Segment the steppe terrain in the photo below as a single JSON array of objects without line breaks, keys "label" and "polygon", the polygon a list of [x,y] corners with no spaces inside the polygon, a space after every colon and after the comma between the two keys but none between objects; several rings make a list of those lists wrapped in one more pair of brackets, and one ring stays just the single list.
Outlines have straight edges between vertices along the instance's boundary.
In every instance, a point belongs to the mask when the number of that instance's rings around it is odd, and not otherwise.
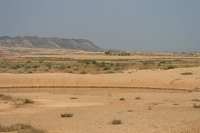
[{"label": "steppe terrain", "polygon": [[[33,127],[46,130],[49,133],[64,133],[68,132],[73,133],[145,133],[200,133],[200,70],[199,57],[172,57],[126,56],[122,57],[118,56],[88,55],[81,56],[75,55],[67,55],[62,57],[54,56],[46,56],[32,55],[28,56],[5,56],[0,58],[1,62],[0,85],[0,127],[4,126],[8,127],[17,123],[31,124]],[[60,117],[64,113],[73,114],[73,117]],[[112,120],[121,120],[121,124],[113,125]],[[26,104],[23,100],[28,99],[34,102]],[[14,133],[19,131],[10,131]],[[20,66],[15,68],[14,66]],[[34,67],[36,65],[39,67]]]}]

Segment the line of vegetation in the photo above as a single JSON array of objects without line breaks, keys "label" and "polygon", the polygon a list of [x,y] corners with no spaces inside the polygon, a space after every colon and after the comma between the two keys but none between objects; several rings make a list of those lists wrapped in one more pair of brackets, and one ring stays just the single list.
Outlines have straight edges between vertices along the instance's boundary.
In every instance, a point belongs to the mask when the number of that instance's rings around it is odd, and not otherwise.
[{"label": "line of vegetation", "polygon": [[35,128],[31,125],[29,124],[17,123],[17,124],[9,126],[4,126],[0,125],[0,132],[10,132],[19,131],[16,133],[46,133],[48,132],[42,129],[39,129]]}]

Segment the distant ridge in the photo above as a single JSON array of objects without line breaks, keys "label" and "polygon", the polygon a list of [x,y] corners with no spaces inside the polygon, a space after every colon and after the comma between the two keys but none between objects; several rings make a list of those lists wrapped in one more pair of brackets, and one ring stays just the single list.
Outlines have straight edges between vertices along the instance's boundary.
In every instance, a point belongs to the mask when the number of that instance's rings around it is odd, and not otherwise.
[{"label": "distant ridge", "polygon": [[97,46],[90,41],[85,39],[66,39],[54,37],[46,38],[40,38],[37,36],[31,36],[19,37],[21,36],[13,37],[14,38],[7,36],[2,36],[4,37],[0,37],[0,46],[9,47],[18,47],[35,48],[63,48],[68,49],[85,50],[102,50],[104,49]]}]

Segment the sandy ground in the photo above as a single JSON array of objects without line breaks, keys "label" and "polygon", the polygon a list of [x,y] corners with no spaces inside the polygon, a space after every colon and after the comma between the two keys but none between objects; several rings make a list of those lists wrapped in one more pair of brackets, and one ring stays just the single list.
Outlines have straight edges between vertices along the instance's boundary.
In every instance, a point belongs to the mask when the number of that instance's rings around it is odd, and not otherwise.
[{"label": "sandy ground", "polygon": [[[25,87],[23,86],[29,87],[33,86],[38,87],[47,86],[51,87],[58,86],[62,87],[71,86],[86,86],[107,87],[111,86],[122,87],[140,87],[163,88],[186,89],[188,90],[193,89],[197,88],[195,87],[200,87],[200,67],[196,67],[198,68],[182,68],[170,70],[154,70],[156,71],[148,70],[139,70],[131,69],[124,73],[108,74],[101,74],[97,75],[93,74],[84,74],[86,75],[80,74],[58,73],[51,73],[29,74],[17,74],[1,73],[0,76],[0,87]],[[185,73],[186,72],[191,72],[194,74],[192,75],[181,75],[181,73]]]},{"label": "sandy ground", "polygon": [[[34,126],[46,130],[50,133],[64,133],[68,132],[75,133],[103,133],[160,133],[200,133],[200,121],[199,108],[193,108],[193,103],[200,104],[198,101],[191,101],[194,99],[200,99],[200,92],[198,92],[200,87],[200,67],[197,68],[189,68],[169,70],[164,71],[160,70],[153,71],[149,70],[142,70],[138,71],[134,70],[129,70],[124,73],[114,74],[92,75],[87,74],[85,75],[64,73],[62,74],[55,73],[41,74],[0,74],[0,92],[12,96],[12,100],[0,100],[0,125],[11,125],[17,123],[29,123]],[[34,104],[20,105],[18,108],[15,103],[17,99],[22,99],[27,98],[34,100]],[[63,118],[59,115],[66,112],[75,114],[70,118]],[[120,119],[123,123],[119,125],[112,125],[111,121],[115,119]],[[194,75],[179,75],[185,72],[192,72]],[[67,88],[64,86],[78,86],[75,88]],[[144,87],[144,88],[135,89],[130,87]],[[118,100],[122,97],[126,99],[123,101]],[[87,86],[96,86],[93,88],[87,88]],[[79,99],[69,99],[75,97]],[[140,99],[135,99],[136,97],[140,97]],[[113,85],[117,88],[112,88]],[[131,88],[122,88],[124,87],[129,87]],[[102,88],[97,88],[102,86]]]}]

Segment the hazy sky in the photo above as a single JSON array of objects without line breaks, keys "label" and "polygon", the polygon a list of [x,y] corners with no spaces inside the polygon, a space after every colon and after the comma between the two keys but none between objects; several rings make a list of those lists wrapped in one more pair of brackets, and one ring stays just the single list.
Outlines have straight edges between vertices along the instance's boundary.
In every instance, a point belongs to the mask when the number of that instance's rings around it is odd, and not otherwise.
[{"label": "hazy sky", "polygon": [[135,51],[160,51],[179,52],[183,51],[188,52],[200,52],[200,0],[0,0],[0,36],[4,36],[7,35],[12,37],[19,36],[31,36],[36,35],[40,37],[57,37],[64,38],[87,39],[91,41],[98,46],[106,48]]}]

